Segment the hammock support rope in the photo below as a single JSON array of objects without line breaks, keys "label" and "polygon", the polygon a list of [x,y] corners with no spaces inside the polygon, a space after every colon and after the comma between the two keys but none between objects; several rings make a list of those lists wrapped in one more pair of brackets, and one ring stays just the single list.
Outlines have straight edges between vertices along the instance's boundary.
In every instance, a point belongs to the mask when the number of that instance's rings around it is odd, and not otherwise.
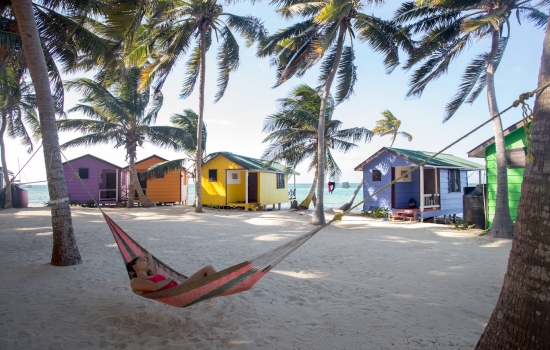
[{"label": "hammock support rope", "polygon": [[[524,103],[529,98],[541,92],[548,87],[549,83],[529,93],[523,94],[512,105],[483,123],[413,168],[349,209],[335,215],[331,220],[324,224],[316,227],[312,230],[270,251],[216,273],[189,283],[181,284],[188,278],[174,270],[152,255],[154,262],[157,266],[157,273],[177,281],[180,285],[176,287],[151,293],[141,294],[145,298],[155,300],[176,307],[187,307],[213,297],[225,296],[248,290],[261,278],[275,266],[324,228],[341,219],[352,210],[357,207],[425,164],[440,154],[512,108]],[[101,212],[113,235],[125,264],[137,257],[149,252],[135,241],[102,210],[81,179],[76,175]],[[67,161],[72,170],[76,173],[71,164]],[[65,156],[60,150],[63,157],[67,160]]]}]

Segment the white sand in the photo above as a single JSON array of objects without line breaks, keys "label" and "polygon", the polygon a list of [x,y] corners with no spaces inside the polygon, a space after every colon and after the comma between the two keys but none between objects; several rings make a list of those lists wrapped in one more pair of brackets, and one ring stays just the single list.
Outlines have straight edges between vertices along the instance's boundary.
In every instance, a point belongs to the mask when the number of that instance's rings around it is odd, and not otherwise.
[{"label": "white sand", "polygon": [[[184,309],[175,308],[139,297],[130,291],[126,271],[113,239],[98,210],[79,208],[73,210],[74,228],[84,264],[70,267],[54,267],[49,264],[52,245],[49,208],[34,208],[22,210],[0,210],[0,264],[3,268],[0,296],[0,349],[86,349],[90,348],[135,349],[401,349],[473,349],[496,302],[503,281],[511,241],[476,236],[480,231],[459,232],[442,225],[383,222],[358,216],[351,216],[319,233],[258,282],[251,291],[227,297],[215,298]],[[183,273],[191,273],[207,263],[220,269],[239,263],[311,229],[309,213],[220,211],[208,210],[203,214],[194,214],[190,206],[145,209],[109,209],[108,213],[120,226],[162,260]]]}]

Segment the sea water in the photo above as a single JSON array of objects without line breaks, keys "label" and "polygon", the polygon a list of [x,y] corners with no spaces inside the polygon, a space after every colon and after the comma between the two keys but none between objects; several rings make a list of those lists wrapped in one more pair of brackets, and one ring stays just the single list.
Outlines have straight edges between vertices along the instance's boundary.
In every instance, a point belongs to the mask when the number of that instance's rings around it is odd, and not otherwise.
[{"label": "sea water", "polygon": [[[358,183],[349,183],[349,188],[343,188],[341,183],[337,183],[333,193],[329,193],[326,184],[324,187],[325,192],[324,197],[324,205],[325,209],[338,208],[347,202],[352,195]],[[49,200],[49,195],[47,185],[32,185],[32,187],[22,187],[28,192],[29,204],[30,207],[43,207]],[[296,195],[298,204],[305,199],[311,188],[312,184],[310,183],[298,183],[296,186]],[[188,203],[193,203],[195,195],[195,188],[193,183],[189,187],[189,199]],[[355,204],[362,200],[362,188],[357,195],[354,202]],[[290,202],[289,201],[281,203],[281,209],[290,209]],[[361,206],[353,210],[361,210],[363,206]],[[289,187],[290,189],[294,188],[292,182]],[[310,205],[310,210],[313,210],[313,204]]]}]

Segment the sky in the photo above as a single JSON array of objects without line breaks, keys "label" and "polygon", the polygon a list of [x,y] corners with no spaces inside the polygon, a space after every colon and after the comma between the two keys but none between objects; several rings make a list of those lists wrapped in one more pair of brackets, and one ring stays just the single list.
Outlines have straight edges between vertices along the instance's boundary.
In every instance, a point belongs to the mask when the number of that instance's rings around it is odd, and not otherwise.
[{"label": "sky", "polygon": [[[358,81],[355,86],[355,94],[336,108],[333,118],[343,122],[343,128],[362,127],[373,129],[382,112],[389,109],[402,122],[400,130],[413,135],[412,143],[398,136],[392,147],[434,152],[443,148],[489,118],[486,93],[482,93],[473,105],[464,104],[449,121],[443,123],[444,107],[457,91],[462,73],[469,62],[478,54],[489,50],[490,40],[486,39],[473,45],[453,62],[447,74],[427,86],[421,98],[406,99],[411,72],[398,67],[389,75],[385,73],[381,55],[372,51],[368,44],[354,40]],[[316,86],[319,73],[319,63],[301,78],[293,78],[276,88],[272,88],[275,83],[275,69],[270,67],[269,60],[256,57],[256,46],[248,47],[240,40],[240,68],[232,74],[224,97],[218,103],[213,103],[217,88],[216,46],[215,41],[207,54],[206,67],[205,112],[204,116],[208,134],[206,153],[224,151],[259,159],[268,145],[262,141],[268,135],[262,132],[265,118],[276,111],[277,99],[287,97],[292,88],[300,84]],[[513,15],[511,21],[512,29],[507,49],[495,76],[497,99],[500,110],[506,109],[522,93],[536,89],[544,34],[544,29],[536,29],[529,23],[518,24]],[[170,125],[170,116],[189,107],[198,113],[198,82],[193,94],[184,100],[179,98],[183,79],[186,57],[182,57],[163,87],[164,103],[155,125]],[[370,143],[362,143],[346,154],[336,152],[332,154],[343,172],[339,181],[360,182],[363,174],[353,169],[381,148],[390,146],[391,137],[374,137]],[[253,15],[261,18],[267,30],[272,33],[293,23],[279,17],[267,3],[253,5],[242,3],[225,7],[225,11],[238,15]],[[114,149],[112,145],[75,148],[62,151],[68,160],[90,153],[120,166],[126,165],[124,148]],[[492,126],[489,124],[445,152],[467,159],[467,152],[493,136]],[[16,172],[31,157],[16,140],[7,138],[6,143],[8,169]],[[46,179],[43,153],[41,149],[21,173],[21,182],[42,181]],[[143,159],[155,154],[170,160],[182,158],[182,154],[145,143],[137,152],[137,160]],[[388,20],[401,2],[393,1],[382,7],[367,7],[362,11]],[[507,128],[521,119],[521,108],[515,108],[502,116],[503,127]],[[296,179],[296,183],[311,183],[314,176],[305,163],[296,169],[300,174]],[[66,95],[65,110],[75,105],[82,96],[69,91]],[[60,143],[66,142],[79,135],[60,133]],[[65,75],[66,81],[85,75]],[[71,114],[68,118],[82,118],[77,114]],[[482,164],[483,159],[470,159]],[[404,62],[406,58],[403,54],[399,61]]]}]

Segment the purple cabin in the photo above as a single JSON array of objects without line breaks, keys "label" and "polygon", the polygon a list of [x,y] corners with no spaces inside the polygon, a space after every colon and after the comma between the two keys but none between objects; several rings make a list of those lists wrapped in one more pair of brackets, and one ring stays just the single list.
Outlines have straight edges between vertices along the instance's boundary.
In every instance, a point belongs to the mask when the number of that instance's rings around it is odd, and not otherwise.
[{"label": "purple cabin", "polygon": [[[121,187],[122,168],[92,155],[88,154],[63,163],[65,178],[70,201],[74,201],[83,204],[94,199],[99,204],[115,204],[121,199]],[[91,193],[93,198],[89,197]],[[82,179],[82,183],[78,178]]]},{"label": "purple cabin", "polygon": [[[399,213],[409,213],[411,218],[419,217],[421,219],[442,215],[459,214],[463,212],[463,202],[462,197],[469,186],[468,181],[468,171],[480,171],[484,169],[480,164],[448,154],[440,154],[424,165],[368,200],[363,205],[363,210],[368,210],[372,207],[378,207],[390,209],[397,218],[402,218]],[[429,152],[384,147],[357,166],[354,170],[363,172],[363,197],[367,198],[393,181],[406,173],[412,168],[430,158],[435,153]]]}]

